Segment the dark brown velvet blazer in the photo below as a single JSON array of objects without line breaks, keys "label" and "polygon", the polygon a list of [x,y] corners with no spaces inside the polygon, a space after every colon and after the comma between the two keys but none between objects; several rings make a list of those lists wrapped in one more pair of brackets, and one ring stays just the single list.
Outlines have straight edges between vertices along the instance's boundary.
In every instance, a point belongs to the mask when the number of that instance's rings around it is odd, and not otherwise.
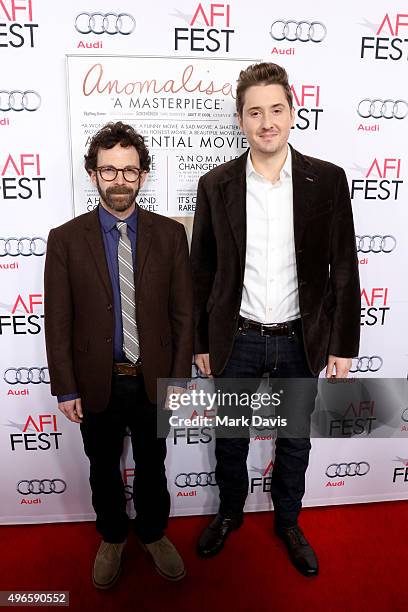
[{"label": "dark brown velvet blazer", "polygon": [[[303,155],[292,148],[292,166],[294,229],[300,309],[306,355],[311,370],[315,375],[324,368],[329,354],[341,357],[352,357],[358,355],[360,331],[360,295],[358,265],[351,205],[347,181],[343,169],[331,163]],[[209,353],[212,372],[220,375],[231,354],[237,328],[243,285],[246,250],[246,170],[247,153],[208,172],[199,180],[191,253],[193,280],[195,332],[194,353]]]},{"label": "dark brown velvet blazer", "polygon": [[[45,270],[45,334],[52,395],[63,395],[77,392],[81,396],[83,408],[93,412],[104,411],[110,398],[113,361],[114,316],[112,290],[99,219],[98,210],[77,217],[49,233]],[[145,385],[148,396],[152,402],[156,402],[156,378],[190,378],[193,342],[192,296],[191,274],[186,235],[182,225],[170,219],[139,208],[138,212],[135,278],[136,310]]]}]

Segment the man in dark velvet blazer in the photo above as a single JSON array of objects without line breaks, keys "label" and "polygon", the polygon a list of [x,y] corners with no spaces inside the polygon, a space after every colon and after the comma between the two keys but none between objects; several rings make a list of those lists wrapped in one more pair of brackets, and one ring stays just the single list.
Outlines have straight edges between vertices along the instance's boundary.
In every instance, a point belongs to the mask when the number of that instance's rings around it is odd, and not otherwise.
[{"label": "man in dark velvet blazer", "polygon": [[[195,362],[204,374],[219,378],[239,378],[260,377],[265,373],[278,378],[316,378],[327,365],[327,377],[347,377],[352,358],[358,354],[360,326],[360,289],[352,212],[346,176],[341,168],[331,163],[303,155],[288,145],[290,130],[294,123],[292,95],[285,70],[277,65],[264,63],[249,67],[239,75],[237,91],[237,110],[239,123],[251,147],[245,154],[210,171],[199,180],[191,253],[193,277],[195,332]],[[271,490],[275,513],[275,532],[285,543],[294,566],[307,577],[318,574],[317,557],[298,524],[311,445],[309,437],[292,438],[277,437]],[[216,518],[203,533],[198,544],[198,555],[206,557],[218,554],[231,531],[241,526],[248,485],[246,462],[249,444],[248,436],[238,439],[217,436],[216,441],[216,477],[220,490],[220,507]],[[302,406],[302,398],[297,399],[309,422],[313,406]]]},{"label": "man in dark velvet blazer", "polygon": [[178,580],[185,575],[184,564],[176,549],[164,534],[170,512],[170,502],[165,473],[166,439],[157,437],[157,378],[186,378],[190,376],[193,335],[191,275],[187,241],[184,226],[170,219],[141,209],[136,203],[136,196],[149,171],[150,157],[143,139],[131,126],[119,122],[106,125],[93,137],[85,161],[85,166],[100,195],[100,205],[96,210],[82,215],[50,231],[45,270],[45,332],[52,394],[58,396],[58,407],[71,421],[79,423],[86,453],[90,463],[90,481],[97,528],[103,539],[96,556],[93,572],[93,583],[97,588],[106,589],[115,583],[120,573],[122,553],[129,530],[124,484],[121,477],[120,461],[125,433],[129,429],[136,466],[133,487],[136,516],[134,528],[145,550],[149,552],[159,573],[170,580]]}]

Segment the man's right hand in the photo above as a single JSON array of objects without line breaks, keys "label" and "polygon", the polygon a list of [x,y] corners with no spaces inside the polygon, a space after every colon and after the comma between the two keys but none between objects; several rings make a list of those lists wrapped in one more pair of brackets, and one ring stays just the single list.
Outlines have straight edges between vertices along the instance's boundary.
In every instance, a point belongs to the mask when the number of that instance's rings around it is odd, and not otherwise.
[{"label": "man's right hand", "polygon": [[61,412],[70,420],[76,423],[81,423],[83,418],[83,413],[81,403],[81,398],[76,399],[58,403],[58,407]]},{"label": "man's right hand", "polygon": [[208,353],[206,354],[196,354],[194,357],[194,361],[197,367],[199,368],[200,372],[209,378],[213,378],[211,371],[209,354]]}]

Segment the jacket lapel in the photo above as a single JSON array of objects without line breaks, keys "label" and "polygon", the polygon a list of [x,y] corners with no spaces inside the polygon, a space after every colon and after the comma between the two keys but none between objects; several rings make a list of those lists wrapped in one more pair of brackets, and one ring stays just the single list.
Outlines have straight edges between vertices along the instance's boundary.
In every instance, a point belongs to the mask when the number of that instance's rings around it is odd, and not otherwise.
[{"label": "jacket lapel", "polygon": [[86,238],[92,254],[99,275],[108,295],[110,302],[114,301],[113,300],[112,288],[107,264],[105,251],[100,224],[99,221],[98,209],[96,209],[89,214],[85,228]]},{"label": "jacket lapel", "polygon": [[146,261],[152,238],[152,219],[150,214],[140,207],[138,205],[137,228],[136,261],[135,280],[136,295],[138,293],[138,288]]},{"label": "jacket lapel", "polygon": [[292,157],[292,174],[293,196],[293,210],[294,228],[295,246],[297,251],[299,249],[311,204],[315,198],[318,179],[317,175],[313,171],[312,164],[300,153],[291,147]]},{"label": "jacket lapel", "polygon": [[229,169],[229,172],[225,179],[220,183],[220,187],[225,207],[236,245],[238,250],[242,275],[243,277],[245,266],[246,240],[246,162],[249,151],[248,150],[236,160],[234,165]]}]

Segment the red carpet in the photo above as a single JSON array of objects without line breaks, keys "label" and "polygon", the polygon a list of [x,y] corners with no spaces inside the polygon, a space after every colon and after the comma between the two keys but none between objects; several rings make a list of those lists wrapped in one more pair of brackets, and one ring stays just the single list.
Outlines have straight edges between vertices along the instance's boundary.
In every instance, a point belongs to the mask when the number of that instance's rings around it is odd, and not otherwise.
[{"label": "red carpet", "polygon": [[321,571],[318,578],[306,579],[295,571],[289,563],[284,547],[271,532],[272,518],[270,513],[247,514],[241,531],[232,534],[221,554],[210,560],[198,560],[194,551],[197,535],[208,522],[206,517],[177,518],[171,520],[168,534],[177,545],[186,562],[188,574],[186,579],[178,583],[168,583],[157,574],[133,536],[129,538],[125,553],[123,574],[118,584],[110,592],[98,592],[91,586],[90,573],[99,538],[92,524],[86,523],[1,527],[0,590],[70,590],[70,610],[125,611],[222,611],[286,611],[365,612],[369,610],[399,612],[408,610],[407,577],[408,553],[408,505],[405,501],[325,508],[304,509],[300,523],[318,553]]}]

